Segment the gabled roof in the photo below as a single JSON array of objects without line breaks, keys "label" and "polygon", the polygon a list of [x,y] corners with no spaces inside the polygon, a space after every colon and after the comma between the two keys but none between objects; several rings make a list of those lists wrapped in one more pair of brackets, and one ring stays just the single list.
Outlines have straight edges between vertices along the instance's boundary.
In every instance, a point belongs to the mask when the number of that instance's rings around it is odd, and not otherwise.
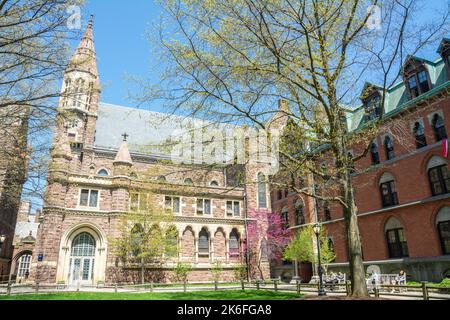
[{"label": "gabled roof", "polygon": [[[403,81],[400,81],[389,88],[385,93],[385,108],[383,117],[389,117],[408,107],[413,105],[422,99],[428,97],[434,93],[446,87],[450,86],[450,78],[445,67],[445,61],[441,58],[433,62],[429,60],[410,55],[406,60],[404,66],[409,59],[413,59],[426,63],[430,78],[432,87],[431,90],[424,94],[411,100],[408,95]],[[347,123],[349,131],[354,131],[364,126],[365,122],[365,110],[363,105],[361,104],[351,112],[347,112]],[[364,88],[371,84],[367,81]],[[376,86],[378,87],[382,90],[381,86]]]}]

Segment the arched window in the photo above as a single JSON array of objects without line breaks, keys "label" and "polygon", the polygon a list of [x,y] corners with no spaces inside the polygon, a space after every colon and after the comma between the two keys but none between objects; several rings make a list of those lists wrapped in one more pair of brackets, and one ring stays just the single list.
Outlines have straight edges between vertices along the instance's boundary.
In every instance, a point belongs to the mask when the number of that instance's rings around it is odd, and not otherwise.
[{"label": "arched window", "polygon": [[433,196],[449,193],[450,191],[450,175],[447,162],[445,159],[437,156],[433,156],[428,163],[427,167],[431,189]]},{"label": "arched window", "polygon": [[164,252],[166,256],[172,257],[176,256],[176,255],[178,251],[178,232],[175,226],[171,225],[166,231],[166,247]]},{"label": "arched window", "polygon": [[97,175],[99,176],[106,177],[104,176],[109,176],[109,174],[107,170],[105,169],[100,169],[102,170],[98,171]]},{"label": "arched window", "polygon": [[416,148],[419,149],[424,147],[427,146],[426,138],[424,128],[421,122],[420,123],[419,121],[414,124],[413,134],[414,133],[416,144]]},{"label": "arched window", "polygon": [[90,257],[95,256],[95,249],[96,245],[94,239],[89,233],[85,232],[80,234],[73,240],[71,254],[72,257]]},{"label": "arched window", "polygon": [[219,183],[217,181],[213,180],[212,182],[211,180],[210,186],[214,187],[218,187],[219,185]]},{"label": "arched window", "polygon": [[198,245],[198,252],[200,256],[209,256],[209,235],[206,229],[204,228],[203,227],[199,234]]},{"label": "arched window", "polygon": [[17,276],[20,277],[25,277],[29,275],[31,259],[32,255],[28,253],[24,253],[18,260],[17,265]]},{"label": "arched window", "polygon": [[77,235],[74,239],[72,243],[69,264],[70,264],[69,271],[70,282],[73,283],[77,281],[92,281],[93,279],[94,268],[96,249],[96,244],[95,240],[92,235],[86,232],[84,232]]},{"label": "arched window", "polygon": [[233,229],[230,234],[229,239],[229,253],[230,257],[233,256],[239,256],[239,235],[236,229]]},{"label": "arched window", "polygon": [[375,165],[380,163],[379,156],[378,145],[374,142],[372,142],[370,150],[371,150],[372,165],[373,164]]},{"label": "arched window", "polygon": [[446,206],[439,211],[436,221],[443,254],[446,255],[450,254],[450,207]]},{"label": "arched window", "polygon": [[281,220],[282,218],[283,227],[285,228],[289,227],[289,216],[287,207],[283,207],[281,211]]},{"label": "arched window", "polygon": [[193,180],[189,178],[188,178],[184,180],[184,184],[189,185],[193,185]]},{"label": "arched window", "polygon": [[303,203],[301,200],[297,200],[295,204],[295,209],[296,225],[301,225],[305,224],[305,219],[303,209]]},{"label": "arched window", "polygon": [[435,114],[432,121],[433,129],[435,136],[435,138],[437,142],[447,138],[447,132],[446,134],[445,124],[443,119],[439,114]]},{"label": "arched window", "polygon": [[386,224],[385,227],[386,236],[389,256],[389,258],[395,258],[408,257],[408,248],[403,226],[396,218],[390,218]]},{"label": "arched window", "polygon": [[394,178],[391,174],[387,173],[384,173],[381,178],[380,181],[380,188],[382,200],[382,206],[385,207],[393,206],[398,204],[398,198],[396,190]]},{"label": "arched window", "polygon": [[263,173],[259,173],[258,176],[258,204],[259,208],[267,208],[267,198],[266,178],[264,174]]},{"label": "arched window", "polygon": [[386,153],[386,158],[389,160],[395,158],[394,147],[393,142],[390,136],[386,136],[384,140],[385,149]]}]

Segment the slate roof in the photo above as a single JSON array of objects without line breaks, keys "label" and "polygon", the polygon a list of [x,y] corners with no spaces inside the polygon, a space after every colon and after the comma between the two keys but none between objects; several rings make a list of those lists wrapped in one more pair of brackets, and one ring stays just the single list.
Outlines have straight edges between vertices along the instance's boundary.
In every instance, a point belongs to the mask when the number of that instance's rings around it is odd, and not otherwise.
[{"label": "slate roof", "polygon": [[15,234],[19,239],[22,239],[27,237],[31,234],[35,239],[36,237],[39,224],[39,223],[23,221],[18,221],[16,225]]},{"label": "slate roof", "polygon": [[231,125],[220,123],[215,123],[202,120],[196,118],[179,116],[165,113],[150,111],[104,103],[100,103],[98,111],[94,147],[100,149],[115,151],[119,149],[123,141],[123,133],[127,134],[128,147],[131,154],[140,154],[166,158],[170,155],[170,141],[181,137],[191,132],[194,126],[206,129],[232,127]]}]

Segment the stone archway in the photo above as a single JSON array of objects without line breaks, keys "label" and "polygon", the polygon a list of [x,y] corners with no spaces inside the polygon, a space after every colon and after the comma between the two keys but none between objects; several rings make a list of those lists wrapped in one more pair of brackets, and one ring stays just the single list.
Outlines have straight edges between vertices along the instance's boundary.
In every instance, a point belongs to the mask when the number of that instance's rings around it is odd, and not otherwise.
[{"label": "stone archway", "polygon": [[67,230],[62,237],[58,262],[57,275],[57,282],[63,282],[70,285],[75,285],[79,283],[88,284],[95,284],[105,281],[105,275],[107,255],[107,243],[105,234],[95,225],[88,223],[75,226]]}]

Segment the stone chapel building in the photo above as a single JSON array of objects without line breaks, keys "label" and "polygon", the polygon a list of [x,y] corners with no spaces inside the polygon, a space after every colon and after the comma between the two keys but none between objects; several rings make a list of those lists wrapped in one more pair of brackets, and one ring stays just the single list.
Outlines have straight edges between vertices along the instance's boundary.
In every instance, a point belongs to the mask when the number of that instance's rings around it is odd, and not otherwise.
[{"label": "stone chapel building", "polygon": [[[175,116],[123,107],[100,102],[100,80],[97,68],[93,34],[92,17],[65,73],[58,114],[65,120],[58,121],[52,146],[43,213],[38,232],[30,270],[29,281],[44,283],[86,284],[95,285],[100,283],[139,282],[139,268],[126,270],[120,266],[109,244],[109,239],[117,235],[119,217],[139,201],[139,195],[133,199],[130,191],[139,184],[144,173],[156,167],[159,173],[149,181],[145,181],[157,196],[158,204],[173,212],[175,226],[177,230],[178,256],[170,260],[158,271],[164,275],[161,281],[171,281],[171,270],[178,261],[189,263],[193,268],[189,275],[189,281],[207,281],[212,279],[210,269],[215,260],[221,260],[223,269],[222,280],[233,280],[235,266],[245,260],[242,253],[242,245],[246,235],[246,223],[252,219],[252,210],[269,211],[271,207],[268,185],[269,163],[260,163],[238,166],[208,166],[200,164],[182,166],[173,164],[164,152],[156,151],[150,145],[167,139],[169,133],[183,120]],[[263,257],[261,277],[269,278],[269,262]],[[240,171],[250,183],[238,184],[235,173]],[[145,281],[153,279],[151,271]],[[161,121],[166,117],[172,117],[171,121]],[[259,234],[262,241],[265,234]]]}]

